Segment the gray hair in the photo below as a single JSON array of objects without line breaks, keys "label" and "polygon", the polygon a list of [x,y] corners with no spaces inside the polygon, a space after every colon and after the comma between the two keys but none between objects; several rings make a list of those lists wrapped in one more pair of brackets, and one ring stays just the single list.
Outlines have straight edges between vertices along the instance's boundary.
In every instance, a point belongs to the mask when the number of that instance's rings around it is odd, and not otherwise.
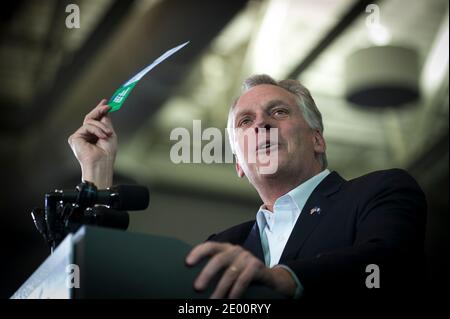
[{"label": "gray hair", "polygon": [[[296,98],[298,104],[305,120],[310,127],[315,130],[319,130],[321,134],[323,134],[324,128],[322,120],[322,116],[313,99],[308,89],[302,85],[299,81],[291,79],[281,80],[283,81],[277,81],[268,75],[264,74],[250,76],[250,77],[244,80],[242,87],[242,94],[248,91],[253,87],[264,84],[274,85],[282,88],[293,94]],[[229,140],[230,146],[234,154],[234,144],[233,121],[232,112],[239,98],[237,98],[229,110],[227,127],[229,132]],[[319,160],[323,169],[325,169],[328,165],[326,154],[320,154]]]}]

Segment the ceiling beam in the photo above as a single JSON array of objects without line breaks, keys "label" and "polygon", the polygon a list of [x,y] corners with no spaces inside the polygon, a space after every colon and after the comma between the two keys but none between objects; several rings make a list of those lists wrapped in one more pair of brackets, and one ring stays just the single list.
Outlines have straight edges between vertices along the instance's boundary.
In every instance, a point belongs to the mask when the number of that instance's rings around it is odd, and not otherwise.
[{"label": "ceiling beam", "polygon": [[355,3],[340,20],[318,43],[306,56],[300,64],[289,74],[288,78],[297,78],[303,72],[326,50],[339,36],[343,34],[346,29],[357,19],[362,12],[365,12],[366,7],[370,4],[374,4],[380,1],[378,0],[359,0],[355,2]]},{"label": "ceiling beam", "polygon": [[[103,45],[114,33],[135,2],[135,0],[116,0],[112,4],[84,43],[76,53],[71,56],[71,61],[68,65],[63,65],[58,71],[53,83],[48,90],[42,92],[38,92],[34,98],[31,106],[27,112],[28,116],[24,117],[27,121],[26,126],[30,128],[36,123],[40,123],[55,108],[59,106],[57,104],[67,91],[71,89],[71,84],[77,79],[84,68]],[[58,1],[58,16],[53,20],[61,20],[61,16],[66,14],[63,8],[72,1],[64,0]]]}]

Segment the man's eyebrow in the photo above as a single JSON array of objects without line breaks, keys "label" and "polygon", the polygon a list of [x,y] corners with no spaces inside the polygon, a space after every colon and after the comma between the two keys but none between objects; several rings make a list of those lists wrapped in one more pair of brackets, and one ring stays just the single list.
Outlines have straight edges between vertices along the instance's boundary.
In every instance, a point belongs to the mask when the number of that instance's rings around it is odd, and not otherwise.
[{"label": "man's eyebrow", "polygon": [[[267,112],[268,112],[275,107],[278,106],[282,105],[287,106],[290,104],[288,102],[278,99],[274,100],[271,100],[266,103],[263,107],[263,109]],[[254,113],[255,112],[251,109],[245,109],[240,111],[235,114],[235,119],[239,119],[240,117]]]},{"label": "man's eyebrow", "polygon": [[239,111],[237,114],[236,112],[235,119],[237,119],[245,115],[251,114],[252,112],[252,110],[243,110]]},{"label": "man's eyebrow", "polygon": [[285,101],[278,99],[274,100],[271,100],[265,104],[263,108],[267,111],[269,111],[275,107],[280,105],[289,106],[289,105],[290,104]]}]

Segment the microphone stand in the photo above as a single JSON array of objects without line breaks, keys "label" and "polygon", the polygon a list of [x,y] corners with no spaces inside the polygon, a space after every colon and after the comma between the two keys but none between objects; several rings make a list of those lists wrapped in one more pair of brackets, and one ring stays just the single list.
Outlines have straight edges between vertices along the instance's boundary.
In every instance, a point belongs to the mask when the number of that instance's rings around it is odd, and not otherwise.
[{"label": "microphone stand", "polygon": [[[106,206],[98,207],[94,207],[97,193],[97,187],[92,183],[88,182],[84,182],[76,186],[77,193],[75,202],[65,203],[63,192],[59,189],[45,194],[44,207],[44,211],[40,208],[34,208],[31,213],[34,224],[37,229],[47,242],[52,254],[69,232],[74,232],[84,224],[101,226],[105,226],[126,229],[128,225],[128,212],[124,211],[115,211]],[[115,224],[111,221],[120,221],[120,223]]]}]

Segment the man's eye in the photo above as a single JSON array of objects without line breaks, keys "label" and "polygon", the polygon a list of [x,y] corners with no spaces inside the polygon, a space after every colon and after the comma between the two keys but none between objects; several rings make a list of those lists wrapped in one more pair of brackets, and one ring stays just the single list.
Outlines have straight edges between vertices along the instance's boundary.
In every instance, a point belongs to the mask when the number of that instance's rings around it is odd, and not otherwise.
[{"label": "man's eye", "polygon": [[288,111],[284,109],[278,109],[274,110],[272,114],[276,116],[283,116],[288,114]]},{"label": "man's eye", "polygon": [[242,126],[248,125],[251,121],[250,119],[246,118],[244,119],[242,119],[239,123],[239,127]]}]

